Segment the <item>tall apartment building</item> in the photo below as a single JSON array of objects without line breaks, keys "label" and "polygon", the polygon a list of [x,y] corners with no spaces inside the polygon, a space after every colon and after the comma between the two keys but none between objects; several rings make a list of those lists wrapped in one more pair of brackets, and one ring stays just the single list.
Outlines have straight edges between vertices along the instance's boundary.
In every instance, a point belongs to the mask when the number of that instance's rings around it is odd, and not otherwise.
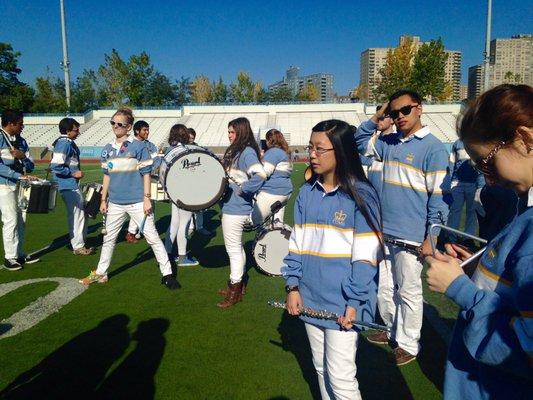
[{"label": "tall apartment building", "polygon": [[[493,39],[490,44],[489,73],[489,88],[505,83],[524,83],[533,86],[533,35],[517,35],[504,39]],[[477,65],[469,68],[469,87],[468,98],[472,99],[478,96],[483,90],[483,65]]]},{"label": "tall apartment building", "polygon": [[268,86],[269,91],[274,91],[280,88],[289,88],[295,97],[298,93],[305,85],[310,84],[314,85],[317,89],[320,95],[320,100],[323,102],[334,102],[334,94],[333,89],[334,77],[332,74],[320,73],[303,76],[299,76],[299,68],[290,66],[287,70],[285,76],[282,80]]},{"label": "tall apartment building", "polygon": [[[372,93],[381,78],[380,71],[385,65],[388,51],[394,48],[370,48],[361,53],[360,66],[360,84],[362,84],[364,89],[364,97],[369,100],[374,100]],[[452,96],[453,100],[460,100],[460,91],[461,69],[462,54],[458,51],[449,50],[445,50],[448,55],[445,67],[445,80],[451,84],[453,92]],[[399,42],[400,44],[409,37],[413,40],[413,45],[417,51],[423,43],[418,36],[401,36]]]}]

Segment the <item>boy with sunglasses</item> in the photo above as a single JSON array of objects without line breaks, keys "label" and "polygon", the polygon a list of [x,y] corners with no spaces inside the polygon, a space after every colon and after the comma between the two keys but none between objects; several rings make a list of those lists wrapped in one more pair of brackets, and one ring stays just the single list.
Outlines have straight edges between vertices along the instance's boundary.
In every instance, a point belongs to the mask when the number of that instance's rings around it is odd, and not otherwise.
[{"label": "boy with sunglasses", "polygon": [[[447,173],[448,163],[448,154],[443,144],[421,123],[422,99],[415,91],[401,90],[393,94],[390,98],[376,114],[362,124],[356,132],[355,138],[358,151],[383,163],[383,176],[380,197],[383,219],[383,230],[386,238],[393,242],[401,242],[421,248],[418,256],[397,245],[386,244],[387,253],[385,261],[380,265],[378,297],[378,306],[382,319],[391,329],[390,334],[378,333],[368,336],[369,341],[382,344],[398,343],[393,353],[395,365],[403,365],[415,360],[420,348],[419,343],[422,320],[423,301],[421,276],[422,266],[419,257],[432,254],[428,231],[429,226],[434,223],[445,223],[449,208],[443,199],[443,193],[447,188],[449,177]],[[385,109],[393,120],[397,129],[397,133],[381,136],[372,144],[371,139],[380,118],[385,115]]]}]

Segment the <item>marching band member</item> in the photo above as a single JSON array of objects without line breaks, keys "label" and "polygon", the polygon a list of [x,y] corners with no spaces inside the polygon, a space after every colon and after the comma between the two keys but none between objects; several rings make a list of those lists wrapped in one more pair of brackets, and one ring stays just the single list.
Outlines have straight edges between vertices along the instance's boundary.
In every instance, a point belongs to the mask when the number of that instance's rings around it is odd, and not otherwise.
[{"label": "marching band member", "polygon": [[[165,244],[165,248],[170,257],[172,253],[174,243],[176,243],[178,256],[175,260],[178,266],[195,266],[199,265],[198,261],[192,256],[187,256],[187,229],[192,217],[192,212],[178,208],[173,202],[171,205],[171,222],[166,234]],[[189,134],[185,125],[181,124],[175,124],[170,130],[168,141],[169,145],[166,150],[165,155],[177,147],[181,147],[189,142]]]},{"label": "marching band member", "polygon": [[[195,231],[199,233],[204,236],[211,236],[215,234],[204,227],[204,210],[194,212],[194,218],[190,222],[188,228],[188,235],[192,236],[193,232]],[[195,141],[196,135],[196,131],[192,128],[187,128],[189,135],[189,144],[198,145]]]},{"label": "marching band member", "polygon": [[252,200],[254,195],[263,184],[266,178],[266,174],[260,160],[260,152],[248,119],[242,117],[230,121],[228,125],[228,137],[230,144],[223,157],[223,164],[226,169],[231,180],[229,194],[222,200],[222,228],[225,246],[230,262],[230,277],[226,289],[222,289],[218,292],[225,295],[225,299],[216,305],[220,308],[230,307],[242,300],[243,290],[243,280],[246,256],[242,241],[243,226],[249,221],[249,217],[252,211]]},{"label": "marching band member", "polygon": [[144,236],[151,247],[157,260],[162,276],[162,283],[169,289],[178,289],[179,285],[172,273],[170,261],[156,229],[152,211],[150,177],[153,162],[146,147],[142,142],[132,140],[128,135],[134,120],[131,110],[127,108],[120,108],[113,116],[110,122],[116,139],[104,147],[101,158],[104,175],[103,179],[102,200],[100,210],[103,214],[107,214],[106,225],[107,233],[104,238],[100,259],[96,270],[92,271],[86,278],[80,280],[81,284],[88,285],[95,282],[104,283],[108,281],[107,271],[110,265],[116,239],[125,220],[128,215],[138,226],[142,226],[144,221]]},{"label": "marching band member", "polygon": [[317,373],[322,399],[360,399],[355,363],[359,329],[350,322],[355,320],[373,322],[375,313],[377,292],[377,268],[382,253],[379,200],[376,192],[364,174],[359,158],[353,148],[353,131],[347,123],[339,120],[329,120],[318,123],[312,130],[308,151],[314,176],[301,187],[294,209],[294,227],[290,238],[289,253],[285,259],[282,273],[286,281],[288,314],[297,315],[302,306],[334,312],[343,316],[337,322],[305,316],[300,317],[304,321],[312,352],[313,363]]},{"label": "marching band member", "polygon": [[427,281],[431,290],[443,293],[458,305],[460,310],[448,353],[444,386],[444,399],[529,399],[533,391],[533,154],[533,87],[526,85],[501,85],[482,94],[471,106],[462,118],[459,135],[465,145],[466,150],[478,169],[483,173],[488,184],[497,184],[514,190],[518,196],[518,212],[514,220],[489,242],[470,280],[458,264],[470,256],[462,247],[455,245],[446,245],[448,254],[437,253],[425,259],[430,266],[427,272]]},{"label": "marching band member", "polygon": [[74,119],[70,118],[63,118],[59,124],[60,137],[55,140],[53,144],[53,156],[51,162],[51,170],[54,175],[54,180],[57,182],[59,191],[67,209],[68,225],[70,241],[74,255],[89,255],[93,253],[94,249],[85,247],[85,243],[87,232],[87,221],[84,209],[84,200],[79,188],[79,180],[83,178],[84,174],[80,168],[80,150],[74,142],[79,135],[79,128],[80,124]]},{"label": "marching band member", "polygon": [[[133,126],[134,136],[134,140],[140,141],[146,146],[151,157],[153,161],[152,168],[152,174],[154,174],[158,169],[161,163],[161,157],[159,156],[157,146],[153,143],[148,140],[148,137],[150,133],[149,128],[149,124],[142,120],[138,120]],[[138,227],[132,219],[130,219],[127,231],[125,238],[128,243],[137,243],[138,241],[135,236],[138,230]]]},{"label": "marching band member", "polygon": [[24,264],[31,264],[39,261],[39,259],[25,255],[23,248],[25,223],[24,216],[19,207],[16,188],[17,181],[24,180],[34,180],[38,178],[25,174],[34,170],[34,164],[29,152],[29,147],[21,133],[24,127],[23,120],[23,112],[7,109],[2,112],[1,118],[0,141],[0,209],[3,227],[2,233],[5,256],[4,268],[11,271],[22,269]]},{"label": "marching band member", "polygon": [[[292,166],[289,147],[282,133],[275,129],[271,129],[266,134],[266,144],[268,148],[263,157],[263,165],[267,178],[256,197],[256,202],[252,214],[252,223],[256,225],[264,221],[265,218],[271,214],[270,207],[277,201],[284,203],[288,200],[293,190],[291,178]],[[278,220],[283,224],[285,207],[283,207],[273,216],[273,220]]]},{"label": "marching band member", "polygon": [[[386,104],[358,128],[355,138],[359,152],[372,156],[378,161],[383,162],[383,180],[379,194],[383,216],[383,232],[393,240],[420,247],[422,256],[431,255],[431,247],[428,229],[432,223],[444,223],[448,213],[448,205],[444,202],[443,193],[449,189],[448,162],[448,154],[443,144],[421,123],[422,107],[422,99],[418,93],[408,90],[400,90],[392,95]],[[387,255],[379,270],[378,308],[383,321],[391,330],[388,334],[381,332],[366,336],[370,342],[384,344],[395,341],[398,345],[391,355],[396,365],[403,365],[415,360],[420,348],[419,343],[423,317],[423,297],[421,276],[422,264],[417,256],[399,245],[387,244]],[[374,144],[370,141],[380,118],[384,116],[386,110],[396,125],[398,132],[378,137]]]}]

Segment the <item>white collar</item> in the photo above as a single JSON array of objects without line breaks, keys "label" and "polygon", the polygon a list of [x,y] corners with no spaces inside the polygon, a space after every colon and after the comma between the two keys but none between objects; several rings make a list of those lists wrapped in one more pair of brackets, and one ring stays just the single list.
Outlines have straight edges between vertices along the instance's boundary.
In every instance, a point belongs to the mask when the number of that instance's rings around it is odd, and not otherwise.
[{"label": "white collar", "polygon": [[326,194],[332,193],[336,191],[340,188],[340,185],[338,183],[337,186],[330,191],[328,192],[323,185],[319,180],[318,177],[313,184],[313,186],[315,185],[319,185],[323,190],[325,195]]},{"label": "white collar", "polygon": [[533,205],[533,187],[531,187],[528,192],[527,208],[528,207],[532,207]]},{"label": "white collar", "polygon": [[426,136],[431,133],[429,127],[427,126],[423,126],[423,127],[410,135],[408,137],[399,139],[402,141],[406,141],[409,140],[414,136],[418,137],[420,139],[424,138]]},{"label": "white collar", "polygon": [[115,140],[111,142],[112,147],[117,150],[121,150],[120,149],[124,143],[125,142],[127,141],[131,143],[133,142],[133,138],[129,135],[128,134],[128,138],[123,142],[119,144],[117,144]]}]

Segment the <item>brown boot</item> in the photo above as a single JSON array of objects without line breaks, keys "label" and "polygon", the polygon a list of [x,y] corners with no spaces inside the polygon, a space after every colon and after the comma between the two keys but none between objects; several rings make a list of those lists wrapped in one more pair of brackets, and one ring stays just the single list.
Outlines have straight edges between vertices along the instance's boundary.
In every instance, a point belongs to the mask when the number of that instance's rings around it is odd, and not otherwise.
[{"label": "brown boot", "polygon": [[[230,283],[228,280],[228,286],[225,287],[218,290],[218,294],[219,294],[225,297],[227,295],[228,291],[229,283]],[[242,288],[242,290],[241,293],[243,297],[246,293],[246,287],[243,283]]]},{"label": "brown boot", "polygon": [[227,308],[232,306],[238,302],[242,300],[242,295],[243,281],[234,284],[228,283],[227,293],[224,300],[216,304],[220,308]]}]

